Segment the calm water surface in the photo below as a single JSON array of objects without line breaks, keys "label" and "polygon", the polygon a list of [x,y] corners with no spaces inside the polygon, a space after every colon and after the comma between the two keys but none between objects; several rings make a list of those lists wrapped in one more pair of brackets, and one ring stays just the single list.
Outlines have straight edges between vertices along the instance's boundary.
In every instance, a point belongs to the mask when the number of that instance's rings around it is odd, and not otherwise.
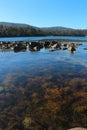
[{"label": "calm water surface", "polygon": [[[52,52],[49,51],[49,49],[44,49],[44,48],[39,51],[35,52],[30,52],[28,49],[24,52],[20,52],[16,53],[12,51],[0,52],[0,116],[1,114],[0,119],[1,117],[4,121],[5,125],[6,124],[5,128],[4,127],[2,122],[1,126],[3,126],[1,128],[7,129],[9,126],[10,119],[8,119],[7,118],[7,114],[5,113],[8,113],[8,115],[11,111],[16,119],[15,114],[12,110],[16,111],[16,109],[13,108],[18,105],[18,109],[17,110],[19,110],[19,104],[21,99],[22,102],[22,100],[26,99],[26,102],[29,95],[30,95],[34,92],[40,93],[39,92],[41,88],[41,92],[42,90],[42,85],[43,87],[43,88],[51,86],[51,87],[56,86],[60,88],[61,87],[65,87],[69,85],[74,78],[75,82],[80,80],[80,85],[81,84],[84,84],[83,81],[84,79],[85,83],[86,86],[87,84],[87,50],[82,49],[85,48],[87,48],[87,43],[83,43],[83,45],[79,46],[77,49],[76,53],[70,53],[66,50],[59,50]],[[25,98],[23,96],[24,92],[25,94]],[[25,103],[23,101],[23,107]],[[10,118],[11,118],[11,113],[9,117]],[[82,79],[83,79],[82,82],[81,79]],[[5,119],[6,117],[6,120],[4,120]],[[4,118],[3,116],[4,114]]]},{"label": "calm water surface", "polygon": [[17,74],[21,76],[19,77],[22,77],[22,73],[31,77],[34,76],[34,77],[38,75],[39,76],[52,75],[58,75],[56,74],[62,75],[66,77],[68,76],[68,73],[70,73],[74,76],[79,76],[80,72],[87,69],[87,51],[83,49],[83,48],[87,47],[87,43],[83,43],[83,45],[78,47],[76,53],[70,53],[66,50],[61,50],[53,52],[50,52],[49,49],[43,49],[37,52],[30,52],[27,48],[26,52],[22,52],[16,53],[11,51],[4,52],[0,52],[0,80],[3,78],[2,82],[3,81],[7,75],[12,74]]},{"label": "calm water surface", "polygon": [[77,40],[87,40],[87,37],[75,36],[41,36],[39,37],[18,37],[4,38],[0,38],[0,41],[32,41],[36,40],[49,39],[67,39],[74,40],[72,39]]}]

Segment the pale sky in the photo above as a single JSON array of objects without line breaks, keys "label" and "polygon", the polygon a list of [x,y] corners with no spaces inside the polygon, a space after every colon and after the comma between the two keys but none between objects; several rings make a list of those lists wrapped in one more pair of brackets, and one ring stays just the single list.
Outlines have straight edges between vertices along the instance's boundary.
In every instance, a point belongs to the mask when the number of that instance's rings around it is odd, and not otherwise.
[{"label": "pale sky", "polygon": [[28,24],[39,27],[46,27],[55,26],[59,26],[82,29],[85,28],[87,29],[87,0],[0,0],[0,22],[6,22],[23,23]]}]

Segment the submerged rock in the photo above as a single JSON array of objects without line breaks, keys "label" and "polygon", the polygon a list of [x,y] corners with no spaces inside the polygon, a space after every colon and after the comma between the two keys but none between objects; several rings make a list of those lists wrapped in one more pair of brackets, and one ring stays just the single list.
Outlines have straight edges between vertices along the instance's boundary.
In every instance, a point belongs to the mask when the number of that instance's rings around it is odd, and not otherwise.
[{"label": "submerged rock", "polygon": [[77,128],[73,128],[67,130],[87,130],[87,128],[75,127]]},{"label": "submerged rock", "polygon": [[0,88],[0,92],[4,91],[4,89],[1,85]]},{"label": "submerged rock", "polygon": [[87,50],[87,48],[84,48],[84,50]]},{"label": "submerged rock", "polygon": [[32,123],[32,119],[29,117],[25,117],[25,119],[23,121],[24,128],[26,129],[30,127]]}]

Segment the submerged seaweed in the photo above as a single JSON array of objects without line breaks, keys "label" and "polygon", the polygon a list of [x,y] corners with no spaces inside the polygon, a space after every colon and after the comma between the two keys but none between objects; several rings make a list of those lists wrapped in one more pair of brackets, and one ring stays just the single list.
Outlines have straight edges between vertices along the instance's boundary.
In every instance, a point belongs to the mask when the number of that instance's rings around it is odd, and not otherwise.
[{"label": "submerged seaweed", "polygon": [[[87,54],[86,50],[83,51],[82,46],[81,46],[74,55],[67,52],[67,50],[62,51],[60,50],[52,52],[49,52],[48,48],[47,50],[43,49],[38,52],[31,52],[29,51],[17,53],[11,52],[0,52],[0,108],[0,129],[3,130],[64,130],[69,129],[69,128],[78,126],[81,127],[87,127],[87,62],[86,60]],[[86,43],[83,46],[87,46]]]}]

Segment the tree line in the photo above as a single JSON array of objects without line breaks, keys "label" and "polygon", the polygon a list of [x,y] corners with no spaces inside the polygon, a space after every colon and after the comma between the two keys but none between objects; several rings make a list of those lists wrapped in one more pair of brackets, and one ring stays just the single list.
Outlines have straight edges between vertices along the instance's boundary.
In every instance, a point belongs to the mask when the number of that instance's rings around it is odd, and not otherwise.
[{"label": "tree line", "polygon": [[22,36],[49,36],[53,35],[54,36],[86,36],[87,34],[87,29],[83,30],[77,29],[78,30],[74,29],[63,29],[65,30],[61,29],[57,29],[53,30],[51,29],[45,30],[41,28],[32,27],[32,26],[21,27],[19,26],[20,27],[16,26],[18,27],[14,26],[10,26],[0,25],[0,37],[12,37],[17,36],[15,37]]},{"label": "tree line", "polygon": [[15,37],[22,36],[36,36],[45,35],[43,31],[41,29],[32,27],[31,26],[27,27],[18,27],[10,26],[6,26],[0,25],[0,37],[12,37],[17,36]]}]

